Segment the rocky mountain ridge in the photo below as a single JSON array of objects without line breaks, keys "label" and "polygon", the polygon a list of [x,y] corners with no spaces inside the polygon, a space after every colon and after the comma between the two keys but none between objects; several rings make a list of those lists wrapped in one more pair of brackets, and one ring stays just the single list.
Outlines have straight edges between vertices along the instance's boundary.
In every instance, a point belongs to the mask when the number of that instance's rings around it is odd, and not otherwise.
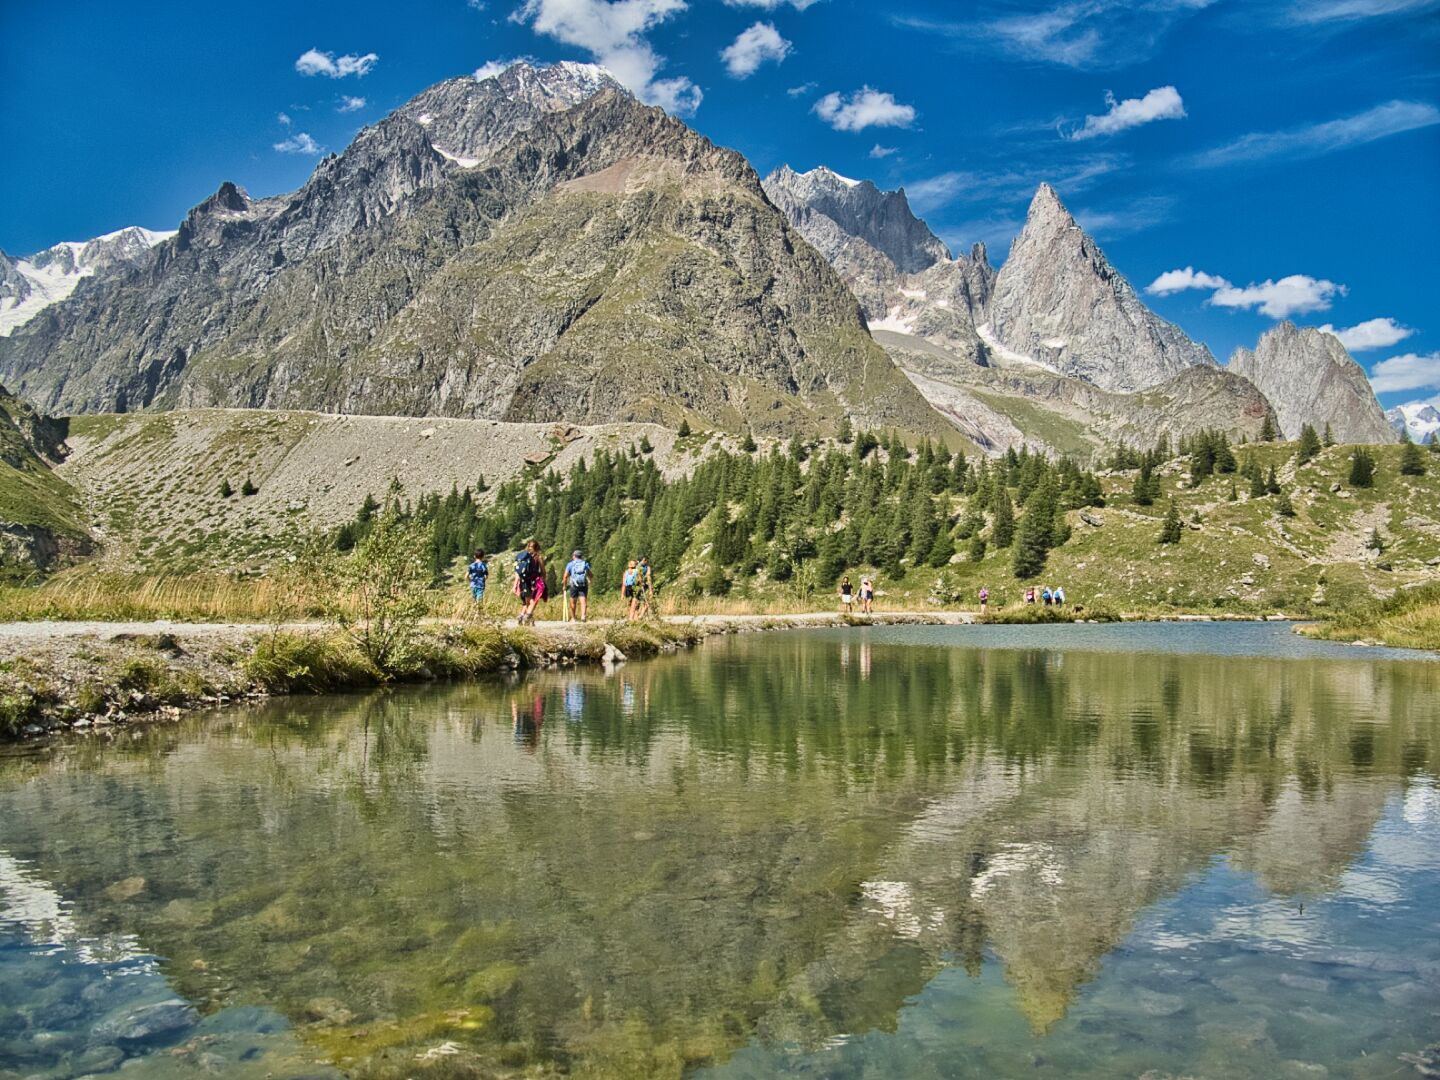
[{"label": "rocky mountain ridge", "polygon": [[1290,439],[1297,438],[1307,421],[1321,431],[1329,424],[1336,441],[1347,443],[1393,443],[1398,437],[1377,401],[1366,374],[1335,336],[1314,328],[1300,328],[1286,319],[1261,336],[1254,350],[1236,349],[1226,369],[1250,380],[1264,393],[1275,409],[1282,435]]},{"label": "rocky mountain ridge", "polygon": [[743,156],[716,146],[658,109],[647,108],[583,64],[539,70],[519,64],[497,79],[444,82],[359,134],[342,155],[325,157],[300,191],[256,200],[229,182],[194,209],[152,263],[113,275],[0,344],[0,368],[19,391],[52,412],[92,412],[208,405],[543,420],[699,420],[731,430],[783,431],[824,427],[847,411],[866,424],[939,434],[946,427],[867,334],[856,301],[830,266],[788,229]]}]

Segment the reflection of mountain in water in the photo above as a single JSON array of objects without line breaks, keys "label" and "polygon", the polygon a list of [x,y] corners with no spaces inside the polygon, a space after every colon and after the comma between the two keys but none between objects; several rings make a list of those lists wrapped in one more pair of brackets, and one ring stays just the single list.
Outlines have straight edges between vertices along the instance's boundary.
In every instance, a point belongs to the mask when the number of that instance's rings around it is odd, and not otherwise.
[{"label": "reflection of mountain in water", "polygon": [[[77,899],[88,933],[132,932],[198,1002],[242,999],[282,1008],[330,1055],[359,1058],[398,1045],[453,1039],[512,1065],[549,1061],[577,1071],[664,1073],[726,1056],[753,1036],[814,1046],[843,1033],[892,1029],[903,1003],[951,963],[978,971],[987,952],[997,956],[1033,1029],[1047,1030],[1143,911],[1224,854],[1281,894],[1331,890],[1364,843],[1385,801],[1437,760],[1440,665],[1297,662],[1212,657],[899,648],[772,637],[711,646],[694,657],[598,675],[534,680],[509,691],[475,687],[381,699],[286,703],[147,735],[134,750],[65,749],[50,768],[0,774],[8,847]],[[138,874],[146,887],[125,902],[106,902],[104,889]]]}]

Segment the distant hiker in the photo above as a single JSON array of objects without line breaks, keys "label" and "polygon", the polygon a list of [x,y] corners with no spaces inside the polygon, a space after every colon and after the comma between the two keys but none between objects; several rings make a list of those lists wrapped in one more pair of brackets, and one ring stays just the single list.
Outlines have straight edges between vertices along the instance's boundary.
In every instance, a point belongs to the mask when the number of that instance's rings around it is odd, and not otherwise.
[{"label": "distant hiker", "polygon": [[848,576],[843,576],[839,586],[840,611],[847,614],[852,611],[852,606],[854,600],[852,586]]},{"label": "distant hiker", "polygon": [[478,604],[482,602],[488,580],[489,569],[484,550],[476,549],[473,553],[473,560],[467,565],[467,574],[474,601]]},{"label": "distant hiker", "polygon": [[982,586],[979,591],[978,595],[980,608],[980,613],[983,618],[988,612],[989,591],[987,587]]},{"label": "distant hiker", "polygon": [[861,612],[868,615],[873,613],[874,585],[871,578],[865,576],[861,582],[859,595]]},{"label": "distant hiker", "polygon": [[1041,597],[1043,605],[1047,607],[1050,607],[1052,603],[1052,593],[1048,586],[1042,589]]},{"label": "distant hiker", "polygon": [[515,556],[515,593],[521,604],[518,620],[519,624],[533,623],[536,604],[543,594],[543,566],[538,542],[531,539]]},{"label": "distant hiker", "polygon": [[1036,601],[1036,594],[1033,587],[1028,587],[1024,593],[1024,602],[1027,604],[1034,604]]},{"label": "distant hiker", "polygon": [[622,597],[627,605],[627,617],[631,622],[637,618],[638,604],[637,586],[638,572],[638,562],[632,558],[628,563],[622,579]]},{"label": "distant hiker", "polygon": [[639,608],[637,617],[643,617],[651,613],[652,609],[654,588],[652,569],[647,556],[641,556],[637,569],[636,591]]},{"label": "distant hiker", "polygon": [[1052,595],[1054,602],[1057,607],[1062,606],[1065,602],[1065,596],[1063,587],[1057,586],[1053,591]]},{"label": "distant hiker", "polygon": [[591,566],[582,556],[581,550],[576,549],[572,554],[572,558],[564,568],[563,584],[567,599],[569,617],[573,620],[578,617],[579,621],[583,622],[587,620],[588,590]]}]

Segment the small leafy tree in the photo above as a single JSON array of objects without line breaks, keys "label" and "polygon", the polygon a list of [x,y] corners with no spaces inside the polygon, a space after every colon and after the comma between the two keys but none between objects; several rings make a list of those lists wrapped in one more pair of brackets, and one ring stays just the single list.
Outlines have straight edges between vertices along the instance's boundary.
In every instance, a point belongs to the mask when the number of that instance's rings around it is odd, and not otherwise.
[{"label": "small leafy tree", "polygon": [[1182,533],[1182,524],[1173,495],[1169,501],[1166,513],[1157,540],[1159,544],[1174,544],[1180,541]]},{"label": "small leafy tree", "polygon": [[383,676],[402,669],[413,660],[414,647],[420,621],[427,609],[427,592],[434,578],[427,554],[431,543],[427,530],[402,516],[398,502],[391,500],[373,520],[369,530],[343,564],[342,579],[355,600],[356,616],[347,627],[362,651]]},{"label": "small leafy tree", "polygon": [[1361,447],[1356,447],[1351,456],[1351,462],[1349,476],[1350,485],[1357,488],[1369,488],[1374,486],[1375,459],[1368,449]]},{"label": "small leafy tree", "polygon": [[1303,465],[1314,459],[1321,452],[1321,442],[1313,425],[1306,423],[1302,426],[1295,457],[1297,465]]},{"label": "small leafy tree", "polygon": [[1402,433],[1403,446],[1399,469],[1400,475],[1420,476],[1425,474],[1426,468],[1419,447],[1411,440],[1407,431]]}]

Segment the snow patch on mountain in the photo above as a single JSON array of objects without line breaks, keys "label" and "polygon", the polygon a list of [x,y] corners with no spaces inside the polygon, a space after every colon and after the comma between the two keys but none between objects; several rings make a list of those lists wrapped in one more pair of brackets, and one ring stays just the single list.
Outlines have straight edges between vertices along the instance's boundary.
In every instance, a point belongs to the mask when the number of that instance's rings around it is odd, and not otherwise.
[{"label": "snow patch on mountain", "polygon": [[41,251],[9,263],[7,282],[14,284],[0,292],[0,336],[7,336],[51,305],[69,297],[83,279],[114,266],[135,263],[150,250],[174,236],[175,230],[161,231],[132,226],[110,232],[87,241],[63,241]]},{"label": "snow patch on mountain", "polygon": [[1407,430],[1413,442],[1422,444],[1431,442],[1440,441],[1440,410],[1428,402],[1410,402],[1393,407],[1385,412],[1385,417],[1397,433]]}]

